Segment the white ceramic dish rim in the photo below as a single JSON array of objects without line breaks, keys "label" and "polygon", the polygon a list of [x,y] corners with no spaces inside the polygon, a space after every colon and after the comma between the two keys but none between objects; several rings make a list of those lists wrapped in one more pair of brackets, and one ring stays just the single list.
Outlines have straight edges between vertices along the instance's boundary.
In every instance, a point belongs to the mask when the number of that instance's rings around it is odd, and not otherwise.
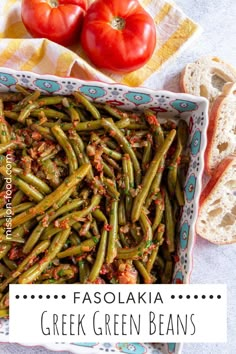
[{"label": "white ceramic dish rim", "polygon": [[[204,112],[205,118],[204,126],[201,132],[202,134],[202,143],[201,147],[202,151],[200,155],[198,177],[196,183],[194,201],[193,201],[195,213],[194,214],[191,223],[191,228],[190,232],[192,237],[191,238],[188,245],[188,274],[185,283],[189,282],[192,269],[192,263],[194,242],[195,234],[194,230],[197,217],[198,205],[202,183],[202,178],[204,167],[204,153],[207,142],[206,133],[207,127],[207,123],[208,102],[205,98],[192,96],[192,95],[180,93],[176,93],[163,90],[155,90],[143,87],[130,87],[116,83],[107,83],[96,81],[86,81],[71,77],[59,77],[54,75],[46,74],[41,75],[36,73],[24,71],[19,71],[7,68],[0,68],[0,72],[12,75],[17,75],[17,73],[23,74],[26,76],[36,79],[50,80],[60,82],[65,81],[72,82],[72,81],[77,83],[79,87],[83,85],[88,85],[105,88],[112,87],[118,89],[135,92],[142,94],[142,93],[153,96],[158,93],[161,97],[167,95],[171,98],[182,100],[188,100],[198,104]],[[78,346],[76,351],[71,344],[61,344],[59,349],[57,344],[43,344],[39,343],[38,345],[51,350],[59,351],[66,350],[78,354]],[[79,352],[82,354],[97,354],[98,352],[96,348],[79,347]],[[182,344],[177,344],[175,354],[180,353],[182,348]],[[32,346],[28,343],[21,343],[21,345],[28,346]],[[0,91],[3,91],[0,84]],[[77,88],[74,86],[73,90]]]}]

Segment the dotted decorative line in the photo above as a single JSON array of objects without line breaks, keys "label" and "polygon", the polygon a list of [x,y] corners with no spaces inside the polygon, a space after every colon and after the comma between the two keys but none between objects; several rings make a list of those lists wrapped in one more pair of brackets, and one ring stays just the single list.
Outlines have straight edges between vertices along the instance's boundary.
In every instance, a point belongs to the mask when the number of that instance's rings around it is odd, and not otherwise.
[{"label": "dotted decorative line", "polygon": [[[195,295],[191,297],[196,299],[200,298],[205,299],[208,297],[205,295],[197,296],[199,295]],[[184,297],[183,295],[177,295],[179,296],[171,295],[171,299],[180,298],[178,299],[183,299]],[[186,295],[185,298],[190,300],[191,296],[190,295]],[[217,295],[216,297],[215,295],[215,298],[220,299],[221,299],[221,295]],[[211,299],[214,299],[214,297],[213,295],[209,295],[210,300]]]},{"label": "dotted decorative line", "polygon": [[[48,299],[52,298],[57,299],[60,297],[57,295],[52,296],[50,295],[45,295],[44,298]],[[34,299],[37,297],[34,295],[29,296],[25,295],[23,295],[22,298],[25,299],[29,298]],[[20,299],[21,296],[20,295],[16,295],[15,297],[16,299]],[[43,299],[43,295],[38,295],[39,300],[40,299]],[[63,299],[66,299],[66,296],[65,295],[61,295],[62,300]]]}]

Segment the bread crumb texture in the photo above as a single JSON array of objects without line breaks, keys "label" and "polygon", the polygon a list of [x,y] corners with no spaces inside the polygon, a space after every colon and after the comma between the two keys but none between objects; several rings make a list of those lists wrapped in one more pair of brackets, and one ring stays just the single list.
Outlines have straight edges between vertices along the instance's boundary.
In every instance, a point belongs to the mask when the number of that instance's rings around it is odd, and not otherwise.
[{"label": "bread crumb texture", "polygon": [[211,149],[210,159],[209,163],[210,169],[214,169],[224,158],[236,152],[236,95],[230,95],[225,98],[218,112],[216,119],[217,119],[217,128],[215,134],[213,138],[212,151]]},{"label": "bread crumb texture", "polygon": [[236,243],[236,157],[223,173],[205,200],[200,208],[198,217],[196,230],[199,235],[213,243],[218,244]]},{"label": "bread crumb texture", "polygon": [[198,59],[196,62],[188,64],[185,68],[181,76],[181,86],[184,92],[198,96],[202,96],[207,98],[210,102],[210,106],[216,98],[222,91],[224,84],[228,82],[236,82],[236,72],[235,68],[230,65],[219,58],[215,57],[208,56]]}]

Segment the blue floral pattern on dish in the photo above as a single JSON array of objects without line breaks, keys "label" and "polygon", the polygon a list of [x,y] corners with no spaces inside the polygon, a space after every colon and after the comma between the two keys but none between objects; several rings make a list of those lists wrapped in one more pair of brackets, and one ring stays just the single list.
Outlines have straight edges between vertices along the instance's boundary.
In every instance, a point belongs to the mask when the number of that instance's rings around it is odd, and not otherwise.
[{"label": "blue floral pattern on dish", "polygon": [[174,343],[168,343],[168,354],[171,354],[175,352],[175,350],[176,344]]},{"label": "blue floral pattern on dish", "polygon": [[99,98],[105,96],[106,92],[105,90],[97,86],[85,85],[83,85],[80,89],[81,92],[87,96],[91,97],[93,99]]},{"label": "blue floral pattern on dish", "polygon": [[188,223],[186,222],[184,222],[181,227],[180,232],[180,245],[182,250],[186,249],[187,247],[189,234],[189,230],[190,228]]},{"label": "blue floral pattern on dish", "polygon": [[17,82],[17,81],[12,75],[0,72],[0,83],[8,87],[9,87],[16,84]]},{"label": "blue floral pattern on dish", "polygon": [[81,342],[77,343],[72,343],[73,345],[85,347],[90,347],[90,348],[95,346],[99,343],[92,342],[88,343]]},{"label": "blue floral pattern on dish", "polygon": [[151,99],[150,95],[138,92],[133,92],[131,91],[125,94],[126,99],[127,99],[136,105],[146,104],[152,101],[152,97]]},{"label": "blue floral pattern on dish", "polygon": [[183,284],[184,277],[182,271],[180,270],[178,271],[177,271],[173,279],[173,283],[176,284]]},{"label": "blue floral pattern on dish", "polygon": [[198,107],[196,103],[189,101],[177,99],[171,102],[171,106],[179,112],[179,113],[192,111],[197,110]]},{"label": "blue floral pattern on dish", "polygon": [[193,156],[194,154],[194,156],[198,154],[200,150],[201,144],[201,132],[198,130],[196,130],[193,136],[191,143],[191,152]]},{"label": "blue floral pattern on dish", "polygon": [[56,81],[50,80],[38,79],[36,80],[35,81],[35,85],[39,88],[43,90],[48,92],[49,93],[54,93],[59,90],[60,90],[61,86]]},{"label": "blue floral pattern on dish", "polygon": [[189,202],[193,200],[195,193],[196,181],[196,177],[193,173],[188,179],[185,187],[185,191],[187,200]]},{"label": "blue floral pattern on dish", "polygon": [[117,346],[118,349],[121,350],[122,353],[131,354],[135,353],[136,354],[142,354],[146,353],[146,349],[142,344],[138,343],[118,343]]}]

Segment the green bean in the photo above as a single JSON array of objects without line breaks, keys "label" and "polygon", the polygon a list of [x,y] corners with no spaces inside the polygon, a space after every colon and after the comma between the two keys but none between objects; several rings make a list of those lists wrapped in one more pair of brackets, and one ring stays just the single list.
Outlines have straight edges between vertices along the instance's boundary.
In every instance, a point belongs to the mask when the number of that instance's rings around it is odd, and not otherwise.
[{"label": "green bean", "polygon": [[[11,178],[12,183],[20,189],[23,193],[37,202],[42,201],[44,197],[42,193],[41,193],[35,188],[30,185],[17,176],[12,175]],[[0,172],[5,178],[9,177],[6,168],[4,166],[0,167]]]},{"label": "green bean", "polygon": [[145,171],[149,164],[151,160],[151,156],[152,146],[150,141],[148,140],[147,139],[147,144],[144,148],[143,158],[142,159],[142,169]]},{"label": "green bean", "polygon": [[118,129],[122,129],[130,127],[130,119],[128,118],[124,118],[126,119],[123,119],[115,123],[115,124]]},{"label": "green bean", "polygon": [[[22,108],[21,110],[22,104],[20,103],[19,102],[19,107],[15,108],[17,111],[20,110],[20,113],[18,119],[19,122],[24,123],[33,110],[37,109],[45,105],[51,105],[57,104],[62,102],[63,98],[62,96],[50,96],[46,97],[43,97],[35,100],[29,99],[26,96],[25,99],[28,104],[27,105],[23,104],[23,110]],[[37,91],[36,91],[31,95],[37,94]]]},{"label": "green bean", "polygon": [[75,108],[76,107],[70,106],[66,108],[67,113],[68,111],[68,115],[69,115],[72,122],[72,123],[75,122],[80,122],[80,116],[78,112]]},{"label": "green bean", "polygon": [[[14,207],[12,207],[12,214],[14,215],[19,213],[30,208],[31,207],[35,205],[34,203],[30,202],[27,202],[20,204]],[[6,215],[6,209],[1,209],[0,212],[0,218],[4,218]]]},{"label": "green bean", "polygon": [[84,222],[79,231],[79,235],[83,237],[84,236],[88,235],[89,229],[90,231],[91,221],[87,221],[85,222]]},{"label": "green bean", "polygon": [[26,254],[30,253],[33,248],[36,244],[40,238],[45,228],[44,228],[42,223],[40,222],[34,229],[31,233],[29,237],[25,243],[23,249],[23,253]]},{"label": "green bean", "polygon": [[73,199],[72,201],[68,202],[64,205],[62,206],[58,209],[53,214],[49,216],[48,223],[50,223],[54,220],[59,216],[67,213],[72,210],[77,209],[84,204],[84,201],[81,199]]},{"label": "green bean", "polygon": [[85,253],[88,252],[90,252],[96,245],[99,241],[99,237],[95,237],[86,240],[82,242],[77,246],[75,246],[68,248],[68,249],[57,254],[57,258],[60,258],[58,259],[74,256],[80,256]]},{"label": "green bean", "polygon": [[137,260],[135,260],[133,261],[136,268],[139,272],[143,279],[145,284],[152,284],[153,282],[153,278],[147,270],[141,261]]},{"label": "green bean", "polygon": [[24,199],[25,194],[20,190],[18,190],[14,195],[11,202],[12,202],[12,207],[19,205],[22,201],[23,197]]},{"label": "green bean", "polygon": [[120,194],[116,188],[115,183],[110,179],[103,177],[103,182],[106,188],[107,192],[110,196],[114,198],[119,199]]},{"label": "green bean", "polygon": [[0,277],[3,278],[1,277],[7,278],[9,277],[11,273],[10,269],[6,266],[2,264],[0,264]]},{"label": "green bean", "polygon": [[[62,278],[60,278],[56,280],[54,279],[47,279],[42,282],[44,284],[64,284],[67,282]],[[39,283],[41,283],[40,281]]]},{"label": "green bean", "polygon": [[4,309],[8,307],[9,301],[9,292],[5,294],[4,294],[0,300],[0,309]]},{"label": "green bean", "polygon": [[147,128],[148,127],[144,124],[136,123],[131,123],[127,125],[127,129],[134,130],[143,130]]},{"label": "green bean", "polygon": [[77,273],[77,269],[74,265],[67,264],[63,264],[56,266],[52,266],[41,274],[37,280],[41,282],[49,279],[54,280],[62,279],[66,280],[73,279]]},{"label": "green bean", "polygon": [[102,145],[103,150],[105,154],[106,154],[110,157],[116,160],[118,160],[118,161],[122,159],[122,154],[109,148],[104,145]]},{"label": "green bean", "polygon": [[175,191],[175,195],[179,206],[184,206],[185,202],[184,193],[182,188],[181,187],[179,179],[179,177],[177,174],[176,186]]},{"label": "green bean", "polygon": [[30,128],[35,131],[37,131],[45,138],[50,141],[55,141],[55,139],[51,134],[51,132],[49,128],[41,126],[38,124],[30,124]]},{"label": "green bean", "polygon": [[2,258],[5,257],[5,256],[9,251],[11,248],[12,247],[10,243],[2,242],[0,244],[0,259],[4,259]]},{"label": "green bean", "polygon": [[17,264],[13,261],[8,258],[7,255],[3,257],[3,260],[6,266],[12,271],[16,269],[17,268]]},{"label": "green bean", "polygon": [[95,103],[95,106],[99,109],[105,110],[109,115],[110,116],[111,116],[118,119],[124,119],[128,117],[128,115],[127,113],[120,110],[116,107],[111,106],[107,104],[105,104]]},{"label": "green bean", "polygon": [[37,279],[42,272],[47,268],[50,263],[57,255],[60,251],[64,245],[69,236],[70,232],[70,228],[69,228],[58,233],[54,238],[48,250],[48,253],[42,258],[40,262],[35,264],[27,270],[22,274],[20,276],[18,280],[19,284],[25,284],[30,283]]},{"label": "green bean", "polygon": [[13,167],[12,172],[14,173],[24,181],[33,187],[37,188],[38,191],[43,194],[48,194],[52,192],[51,188],[43,181],[33,174],[31,173],[24,174],[22,169]]},{"label": "green bean", "polygon": [[161,192],[159,192],[155,201],[155,216],[152,225],[152,231],[155,232],[155,231],[158,227],[161,222],[164,210],[164,200],[163,196]]},{"label": "green bean", "polygon": [[90,271],[88,263],[86,260],[82,260],[78,262],[79,268],[79,275],[80,283],[84,284],[85,283],[87,282],[89,275]]},{"label": "green bean", "polygon": [[60,145],[64,150],[68,159],[70,174],[71,174],[78,168],[78,164],[76,156],[74,151],[68,139],[63,131],[60,127],[61,126],[53,126],[51,130],[57,140]]},{"label": "green bean", "polygon": [[57,189],[56,189],[50,194],[44,197],[44,199],[35,206],[31,208],[27,211],[20,214],[13,218],[12,223],[13,228],[21,224],[26,221],[30,220],[40,214],[44,212],[48,209],[55,203],[65,194],[67,190],[72,188],[80,183],[87,174],[91,165],[85,164],[79,168],[70,176],[65,179]]},{"label": "green bean", "polygon": [[[101,200],[101,196],[99,195],[94,195],[92,198],[90,205],[82,210],[67,214],[64,216],[56,220],[56,222],[59,226],[60,228],[60,225],[64,225],[65,222],[67,226],[67,227],[71,226],[78,221],[78,219],[85,217],[90,214],[92,210],[98,206]],[[59,228],[52,225],[50,225],[45,231],[43,235],[44,239],[50,238],[51,237],[56,233],[58,232]]]},{"label": "green bean", "polygon": [[87,110],[91,113],[92,117],[96,119],[100,119],[101,117],[100,113],[94,105],[82,94],[78,92],[74,92],[73,95],[78,103],[81,103],[86,109]]},{"label": "green bean", "polygon": [[23,143],[19,141],[20,142],[15,141],[11,141],[9,142],[0,144],[0,154],[3,154],[9,150],[13,150],[18,149],[16,148],[23,149],[25,147],[25,143],[24,145]]},{"label": "green bean", "polygon": [[56,109],[46,108],[39,108],[31,111],[30,115],[37,118],[43,115],[44,115],[48,118],[58,119],[67,120],[69,118],[68,115],[63,112],[55,110]]},{"label": "green bean", "polygon": [[167,242],[169,252],[171,253],[175,251],[175,226],[174,221],[172,208],[171,203],[167,190],[166,189],[164,194],[165,206],[165,214],[166,234],[166,244]]},{"label": "green bean", "polygon": [[37,102],[39,106],[40,107],[50,105],[54,105],[62,103],[63,98],[64,97],[59,95],[57,96],[47,96],[39,98]]},{"label": "green bean", "polygon": [[[0,118],[7,119],[0,123],[0,132],[7,128],[7,138],[0,139],[0,209],[0,257],[4,270],[0,286],[1,310],[8,299],[7,288],[10,283],[60,284],[69,283],[83,284],[104,281],[108,283],[121,283],[122,266],[125,273],[131,266],[135,273],[135,283],[149,283],[170,282],[173,272],[173,255],[176,250],[176,235],[180,209],[184,202],[184,196],[180,182],[186,171],[186,166],[178,162],[184,161],[183,150],[187,147],[188,127],[184,120],[178,120],[178,126],[173,122],[160,123],[156,113],[148,109],[139,113],[124,111],[109,105],[95,102],[79,91],[68,96],[51,96],[19,87],[20,94],[16,103],[6,104],[0,93]],[[6,202],[5,197],[7,164],[11,163],[13,191],[11,201],[11,236],[6,231]],[[12,161],[6,159],[7,150],[13,150]]]},{"label": "green bean", "polygon": [[172,130],[168,135],[160,149],[156,153],[153,159],[150,164],[148,169],[143,178],[142,183],[142,187],[139,192],[137,196],[135,197],[132,209],[132,213],[131,218],[132,218],[132,222],[134,222],[138,220],[141,213],[141,210],[145,202],[145,200],[149,192],[153,179],[154,179],[158,169],[160,162],[163,157],[167,152],[174,139],[176,132],[175,130]]},{"label": "green bean", "polygon": [[110,231],[109,229],[108,240],[107,251],[106,258],[106,262],[107,264],[111,264],[115,258],[117,253],[117,248],[116,244],[118,236],[118,200],[114,199],[111,203],[111,208],[110,213],[109,224],[111,227]]},{"label": "green bean", "polygon": [[20,225],[13,230],[12,229],[11,236],[9,239],[10,241],[14,239],[13,238],[19,239],[24,237],[25,235],[29,233],[29,232],[36,224],[36,220],[30,220]]},{"label": "green bean", "polygon": [[150,273],[152,269],[158,254],[159,248],[162,244],[164,240],[163,235],[164,237],[165,226],[164,224],[160,224],[158,227],[157,233],[155,235],[153,243],[154,243],[156,247],[155,248],[151,253],[146,264],[146,268],[148,273]]},{"label": "green bean", "polygon": [[18,102],[23,99],[24,95],[23,97],[22,93],[18,92],[0,92],[0,97],[3,102]]},{"label": "green bean", "polygon": [[[91,131],[100,129],[102,126],[100,120],[96,120],[96,121],[76,122],[72,123],[61,123],[60,126],[63,131],[67,131],[71,129],[75,129],[77,131]],[[48,124],[45,124],[45,126],[48,126]]]},{"label": "green bean", "polygon": [[181,147],[182,146],[178,145],[175,152],[171,162],[167,169],[169,169],[167,177],[167,182],[168,190],[172,198],[174,196],[176,188],[177,178],[178,163],[177,161],[180,155],[181,151]]},{"label": "green bean", "polygon": [[[127,154],[126,156],[126,162],[127,170],[129,181],[129,186],[126,188],[126,210],[127,216],[130,220],[131,215],[133,200],[132,195],[131,197],[130,189],[133,189],[134,187],[134,172],[133,165],[129,156]],[[128,195],[127,192],[127,188],[128,188]]]},{"label": "green bean", "polygon": [[4,318],[7,317],[8,319],[9,315],[9,309],[5,308],[6,309],[0,309],[0,318]]},{"label": "green bean", "polygon": [[157,172],[154,178],[152,183],[147,197],[145,203],[145,207],[148,208],[149,208],[151,204],[153,199],[155,200],[160,190],[160,186],[163,175],[164,170],[165,166],[165,158],[164,158],[162,159],[161,159]]},{"label": "green bean", "polygon": [[81,243],[80,239],[76,233],[75,231],[72,231],[69,237],[70,244],[73,246],[76,246]]},{"label": "green bean", "polygon": [[74,130],[73,130],[71,131],[70,132],[69,136],[69,140],[74,148],[74,146],[78,146],[79,149],[81,153],[83,153],[85,149],[84,143],[79,134]]},{"label": "green bean", "polygon": [[[52,207],[51,207],[47,210],[47,214],[51,217],[54,216],[56,211],[64,205],[64,203],[68,202],[72,202],[69,199],[73,193],[75,186],[72,188],[68,189],[62,197],[57,202],[53,203]],[[38,215],[36,219],[39,221],[43,219],[45,217],[44,213],[43,215]],[[51,218],[50,220],[52,220]]]},{"label": "green bean", "polygon": [[59,187],[60,183],[60,174],[58,168],[54,162],[49,158],[47,160],[41,161],[42,167],[43,170],[46,176],[46,178],[52,186],[54,188],[55,188]]},{"label": "green bean", "polygon": [[158,120],[158,117],[150,110],[145,110],[144,113],[144,117],[151,127],[154,137],[155,143],[157,150],[164,142],[164,136],[162,128]]},{"label": "green bean", "polygon": [[32,103],[30,103],[21,110],[18,117],[18,121],[21,123],[25,123],[27,118],[28,118],[31,113],[31,111],[35,109],[36,108],[38,108],[38,103],[36,102]]},{"label": "green bean", "polygon": [[110,156],[104,154],[103,157],[103,159],[105,159],[107,163],[108,161],[109,166],[115,170],[120,171],[120,167],[118,163],[113,159],[109,157]]},{"label": "green bean", "polygon": [[126,225],[127,221],[126,218],[125,201],[125,196],[122,192],[118,207],[118,224],[121,225]]},{"label": "green bean", "polygon": [[10,142],[10,133],[9,128],[6,121],[4,117],[3,102],[0,98],[0,140],[1,144],[6,144]]},{"label": "green bean", "polygon": [[5,118],[9,118],[15,121],[18,121],[19,114],[15,112],[7,110],[4,110],[4,114]]},{"label": "green bean", "polygon": [[137,229],[136,224],[131,224],[130,229],[130,233],[132,237],[135,242],[135,244],[141,243],[140,242],[143,237],[144,236],[140,234],[142,233]]},{"label": "green bean", "polygon": [[117,253],[117,258],[120,259],[138,259],[143,256],[144,253],[148,251],[148,249],[150,246],[153,236],[152,230],[151,228],[150,221],[144,211],[142,211],[140,217],[140,223],[143,231],[143,235],[145,235],[143,239],[137,246],[129,248],[118,248]]},{"label": "green bean", "polygon": [[102,124],[103,127],[110,132],[114,138],[119,144],[122,150],[129,155],[133,163],[134,169],[136,173],[135,176],[136,185],[138,186],[140,182],[141,178],[141,171],[140,166],[134,151],[123,134],[120,130],[114,123],[112,119],[106,119],[102,118],[101,120]]},{"label": "green bean", "polygon": [[94,236],[96,236],[100,235],[100,233],[97,223],[95,219],[93,219],[91,223],[91,231]]},{"label": "green bean", "polygon": [[93,216],[97,221],[104,222],[107,224],[107,219],[103,212],[99,209],[96,209],[92,211],[92,214]]},{"label": "green bean", "polygon": [[102,160],[101,161],[103,167],[103,171],[106,176],[112,178],[110,179],[115,179],[115,177],[114,172],[113,172],[111,167]]},{"label": "green bean", "polygon": [[14,112],[19,112],[23,110],[23,109],[31,104],[38,99],[40,95],[40,91],[37,90],[31,93],[30,93],[15,105],[12,110]]},{"label": "green bean", "polygon": [[173,261],[171,260],[167,260],[169,261],[166,261],[165,265],[164,272],[161,277],[161,280],[163,284],[167,284],[171,283],[173,272]]},{"label": "green bean", "polygon": [[104,139],[105,141],[106,147],[107,145],[110,149],[114,150],[117,150],[119,147],[116,141],[110,139],[110,138],[106,138]]},{"label": "green bean", "polygon": [[178,166],[183,149],[186,147],[188,138],[188,127],[185,121],[184,120],[180,120],[178,125],[177,136],[177,144],[176,149],[172,157],[167,178],[167,180],[168,190],[171,196],[174,196],[176,190],[177,182]]},{"label": "green bean", "polygon": [[186,148],[189,136],[188,131],[188,126],[185,120],[181,119],[178,123],[178,135],[179,143],[181,144],[182,148],[182,149]]}]

